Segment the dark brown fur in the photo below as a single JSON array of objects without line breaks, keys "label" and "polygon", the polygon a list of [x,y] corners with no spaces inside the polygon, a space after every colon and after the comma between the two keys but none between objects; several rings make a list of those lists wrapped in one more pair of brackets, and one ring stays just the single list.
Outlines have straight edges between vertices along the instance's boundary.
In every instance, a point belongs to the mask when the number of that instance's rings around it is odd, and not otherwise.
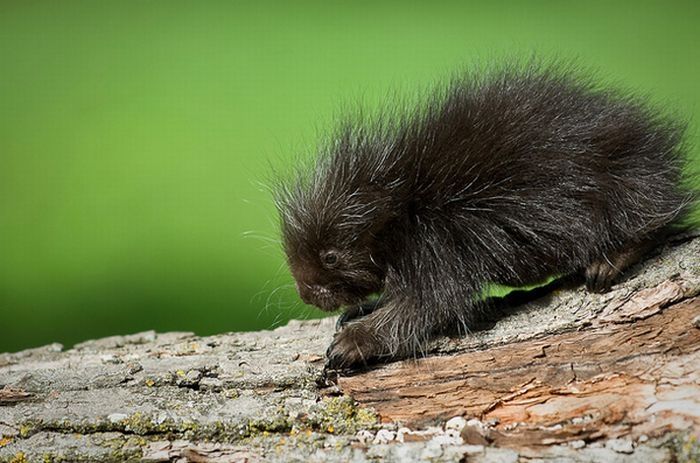
[{"label": "dark brown fur", "polygon": [[[516,286],[540,282],[550,276],[584,272],[589,290],[606,291],[620,272],[636,260],[663,230],[682,219],[693,200],[693,193],[682,185],[684,125],[631,94],[604,88],[564,66],[510,65],[454,79],[410,111],[388,111],[369,121],[350,118],[340,126],[310,168],[302,168],[298,176],[281,188],[277,197],[285,250],[302,299],[327,311],[345,307],[340,329],[328,353],[331,368],[344,368],[377,359],[420,355],[431,336],[459,327],[466,333],[480,306],[485,286],[492,282]],[[372,293],[380,293],[377,303],[365,304]]]}]

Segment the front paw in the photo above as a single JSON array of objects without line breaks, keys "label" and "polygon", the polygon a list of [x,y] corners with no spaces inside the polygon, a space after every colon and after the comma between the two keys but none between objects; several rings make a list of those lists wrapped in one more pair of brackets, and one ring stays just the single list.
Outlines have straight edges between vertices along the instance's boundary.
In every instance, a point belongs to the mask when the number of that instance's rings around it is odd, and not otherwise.
[{"label": "front paw", "polygon": [[339,331],[348,324],[353,321],[364,317],[374,312],[379,305],[377,301],[361,304],[360,304],[347,308],[339,317],[336,323],[336,331]]},{"label": "front paw", "polygon": [[370,362],[383,354],[384,349],[381,343],[375,334],[361,323],[356,322],[348,324],[340,331],[335,334],[333,341],[326,352],[327,358],[326,369],[341,370],[356,367],[367,366]]}]

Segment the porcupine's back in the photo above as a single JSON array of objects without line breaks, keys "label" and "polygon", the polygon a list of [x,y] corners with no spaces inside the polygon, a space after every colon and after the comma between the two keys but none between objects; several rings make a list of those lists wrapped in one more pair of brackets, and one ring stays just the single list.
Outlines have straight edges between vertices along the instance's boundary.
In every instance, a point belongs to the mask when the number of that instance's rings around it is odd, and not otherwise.
[{"label": "porcupine's back", "polygon": [[[619,91],[599,88],[592,81],[563,66],[526,65],[506,67],[455,79],[408,115],[388,113],[371,124],[346,125],[337,138],[329,156],[323,157],[316,175],[328,207],[355,207],[359,213],[339,214],[359,223],[372,217],[370,209],[380,210],[390,201],[393,215],[386,234],[409,233],[416,224],[430,224],[448,229],[464,257],[473,259],[474,271],[500,282],[519,284],[555,273],[565,273],[577,270],[629,242],[652,234],[683,216],[692,196],[681,185],[683,161],[682,142],[684,125],[635,97]],[[380,192],[355,204],[351,195],[368,189]]]}]

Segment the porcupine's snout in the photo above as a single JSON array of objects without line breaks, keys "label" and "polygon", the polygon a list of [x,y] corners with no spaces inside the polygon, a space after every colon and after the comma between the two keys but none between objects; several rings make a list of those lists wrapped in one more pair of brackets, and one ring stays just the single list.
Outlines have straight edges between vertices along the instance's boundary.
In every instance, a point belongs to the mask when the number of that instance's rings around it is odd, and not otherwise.
[{"label": "porcupine's snout", "polygon": [[308,284],[301,282],[297,282],[296,287],[300,297],[304,303],[312,305],[326,311],[333,311],[339,308],[341,304],[335,296],[332,290],[325,286],[317,284]]}]

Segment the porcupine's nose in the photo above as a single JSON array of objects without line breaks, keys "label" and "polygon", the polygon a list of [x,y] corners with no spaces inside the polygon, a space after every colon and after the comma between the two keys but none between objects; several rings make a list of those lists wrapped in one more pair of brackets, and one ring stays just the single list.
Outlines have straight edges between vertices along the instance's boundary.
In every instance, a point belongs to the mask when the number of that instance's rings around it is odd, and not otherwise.
[{"label": "porcupine's nose", "polygon": [[314,305],[318,305],[319,299],[330,296],[330,290],[324,286],[316,284],[297,283],[296,286],[299,294],[304,303]]}]

